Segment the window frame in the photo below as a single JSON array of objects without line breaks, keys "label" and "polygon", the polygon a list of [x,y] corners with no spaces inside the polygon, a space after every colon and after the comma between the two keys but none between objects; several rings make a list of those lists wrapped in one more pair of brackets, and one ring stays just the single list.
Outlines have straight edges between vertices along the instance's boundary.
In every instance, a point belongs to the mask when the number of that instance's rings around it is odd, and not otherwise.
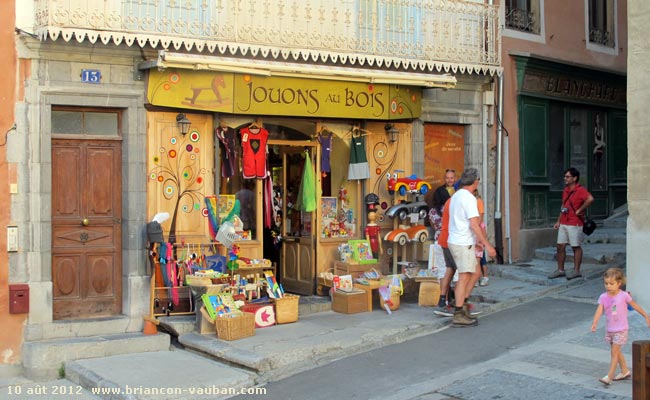
[{"label": "window frame", "polygon": [[502,10],[500,12],[502,20],[502,36],[541,43],[546,43],[545,30],[545,0],[529,0],[532,1],[537,1],[540,12],[539,19],[539,33],[527,32],[510,28],[506,24],[506,3],[504,0],[504,6],[499,8]]},{"label": "window frame", "polygon": [[92,134],[85,131],[81,133],[73,133],[51,132],[52,138],[73,139],[90,139],[113,140],[122,140],[123,132],[122,126],[123,120],[123,110],[116,108],[102,108],[81,106],[83,107],[74,106],[52,105],[50,113],[50,126],[54,125],[52,119],[55,112],[66,112],[81,113],[83,124],[83,128],[85,128],[86,113],[96,113],[115,114],[117,119],[117,130],[116,134]]},{"label": "window frame", "polygon": [[587,50],[595,51],[612,55],[619,55],[618,44],[619,43],[618,36],[618,29],[619,25],[618,20],[618,0],[602,0],[607,8],[611,8],[611,11],[607,10],[607,16],[612,22],[612,28],[613,37],[611,46],[590,41],[591,21],[591,5],[593,0],[584,0],[585,8],[584,6],[585,18],[585,41]]}]

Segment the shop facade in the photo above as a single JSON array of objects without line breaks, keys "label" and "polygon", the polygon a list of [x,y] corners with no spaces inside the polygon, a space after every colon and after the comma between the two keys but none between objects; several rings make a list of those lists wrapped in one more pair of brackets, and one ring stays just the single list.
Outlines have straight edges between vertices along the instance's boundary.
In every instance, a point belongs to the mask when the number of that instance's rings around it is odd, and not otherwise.
[{"label": "shop facade", "polygon": [[[221,195],[234,199],[246,181],[239,176],[224,177],[221,167],[224,156],[214,130],[220,127],[239,131],[255,122],[269,131],[268,160],[275,193],[280,193],[280,226],[283,242],[277,269],[288,291],[313,295],[315,274],[330,268],[340,243],[363,237],[366,220],[364,195],[376,192],[385,209],[400,200],[387,192],[386,173],[415,174],[436,184],[434,177],[425,177],[432,159],[427,146],[446,146],[465,158],[457,165],[482,166],[482,92],[492,77],[466,76],[457,85],[458,89],[436,89],[413,86],[292,78],[274,79],[227,73],[233,85],[238,78],[245,93],[260,81],[277,88],[287,102],[294,97],[299,111],[283,104],[281,112],[273,112],[273,104],[261,102],[256,109],[207,109],[198,103],[216,104],[211,84],[219,74],[184,70],[153,70],[134,76],[131,64],[132,50],[105,51],[99,63],[84,46],[59,42],[37,45],[41,57],[25,96],[30,99],[20,122],[39,134],[26,136],[24,146],[38,153],[34,159],[12,160],[21,164],[19,178],[43,182],[31,192],[17,195],[27,201],[30,196],[53,207],[39,207],[37,219],[32,208],[16,219],[33,231],[29,250],[12,255],[12,264],[29,265],[14,274],[30,284],[32,296],[25,340],[40,340],[68,335],[72,331],[85,332],[99,325],[74,321],[95,317],[117,317],[119,323],[103,325],[107,332],[139,330],[149,307],[147,262],[144,227],[157,212],[169,212],[172,218],[162,225],[167,238],[174,220],[175,243],[206,244],[211,241],[204,205],[205,195]],[[265,258],[264,200],[262,179],[251,179],[254,203],[249,240],[241,240],[242,254],[250,258]],[[312,160],[318,208],[306,214],[290,207],[298,193],[306,155]],[[364,138],[369,174],[368,179],[348,180],[351,138]],[[355,110],[351,111],[344,96],[323,115],[306,115],[309,107],[337,101],[335,91],[354,93]],[[84,83],[69,71],[93,67],[102,75],[102,86]],[[182,160],[188,164],[176,164],[175,178],[179,186],[168,186],[169,177],[156,171],[157,163]],[[321,139],[330,135],[330,172],[321,171]],[[177,116],[182,113],[192,123],[186,136],[180,134]],[[439,139],[434,132],[452,132],[452,145]],[[249,107],[229,93],[231,107]],[[38,85],[39,71],[47,71],[51,80]],[[191,89],[208,89],[191,102]],[[81,265],[94,266],[78,281]],[[393,223],[381,214],[379,223],[388,229]],[[323,99],[307,91],[325,87]],[[392,252],[388,250],[385,265],[391,270]],[[322,208],[324,197],[336,210]],[[74,48],[75,60],[66,59]]]},{"label": "shop facade", "polygon": [[[162,224],[165,238],[194,251],[211,251],[214,236],[208,221],[206,197],[246,203],[241,212],[246,235],[239,240],[242,256],[253,259],[268,258],[276,262],[277,273],[287,292],[314,295],[316,275],[331,268],[338,255],[338,246],[352,239],[364,239],[367,220],[365,197],[373,192],[379,200],[378,224],[384,234],[395,225],[384,213],[401,198],[387,191],[387,175],[413,176],[436,185],[442,184],[441,171],[471,166],[486,171],[493,155],[489,119],[494,78],[499,72],[498,59],[485,63],[430,62],[423,66],[395,59],[380,62],[372,57],[358,61],[293,57],[295,63],[281,62],[275,53],[246,56],[246,50],[211,49],[209,68],[198,68],[206,60],[202,46],[192,50],[151,37],[106,40],[82,31],[72,34],[64,29],[54,28],[40,39],[27,35],[18,36],[19,73],[24,83],[16,107],[17,134],[8,143],[6,160],[15,167],[18,192],[12,195],[11,220],[18,227],[19,251],[9,254],[9,280],[29,285],[29,311],[23,333],[24,342],[141,331],[144,316],[150,315],[150,274],[145,227],[157,213],[168,212],[171,218]],[[265,179],[245,179],[241,171],[241,131],[256,126],[269,132],[263,158],[272,181],[268,192]],[[379,261],[387,273],[397,270],[396,261],[425,259],[422,248],[415,245],[396,251],[392,244],[385,247]],[[308,159],[311,166],[316,207],[308,211],[296,207]],[[361,180],[350,178],[351,145],[363,142],[368,171]],[[235,134],[238,160],[228,172],[229,160],[223,136]],[[161,47],[174,47],[178,53],[159,64]],[[492,172],[486,172],[486,194],[491,199]],[[192,123],[186,134],[181,133],[180,120]],[[238,53],[236,62],[227,53]]]}]

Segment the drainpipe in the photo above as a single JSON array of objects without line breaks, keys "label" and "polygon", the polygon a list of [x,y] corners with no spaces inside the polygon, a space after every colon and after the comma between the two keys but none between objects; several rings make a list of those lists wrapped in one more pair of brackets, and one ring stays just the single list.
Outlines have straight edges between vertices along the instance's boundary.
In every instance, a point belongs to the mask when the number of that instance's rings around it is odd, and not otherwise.
[{"label": "drainpipe", "polygon": [[[506,158],[503,154],[502,144],[503,140],[503,76],[497,76],[498,88],[498,98],[497,111],[498,115],[497,134],[496,174],[496,193],[494,219],[495,237],[495,245],[497,253],[497,263],[503,264],[503,249],[502,226],[501,200],[502,172],[502,159]],[[509,225],[506,223],[506,238],[509,239]],[[505,192],[508,193],[508,189],[506,184]],[[507,202],[508,196],[506,193],[506,200]],[[510,251],[508,255],[510,256]]]},{"label": "drainpipe", "polygon": [[[501,178],[502,170],[502,159],[508,160],[507,153],[502,156],[503,126],[503,75],[497,76],[498,88],[498,98],[497,111],[498,115],[497,134],[496,170],[495,207],[494,219],[495,239],[495,246],[497,254],[497,263],[503,264],[503,249],[502,226],[501,203],[501,188],[502,182]],[[506,198],[506,238],[508,241],[508,254],[509,264],[511,262],[509,217],[509,188],[507,176],[508,172],[507,166],[504,172],[506,176],[505,196]],[[488,3],[491,7],[493,4],[493,0],[489,0]]]}]

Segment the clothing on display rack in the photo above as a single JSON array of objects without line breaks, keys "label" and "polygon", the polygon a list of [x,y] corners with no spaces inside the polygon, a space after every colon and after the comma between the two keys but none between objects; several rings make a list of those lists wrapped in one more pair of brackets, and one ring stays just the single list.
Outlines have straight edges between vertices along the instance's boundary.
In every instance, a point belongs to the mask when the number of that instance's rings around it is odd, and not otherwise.
[{"label": "clothing on display rack", "polygon": [[369,164],[367,160],[365,145],[365,139],[363,135],[358,135],[358,138],[353,134],[351,138],[350,159],[348,174],[348,180],[353,180],[370,179],[370,173]]},{"label": "clothing on display rack", "polygon": [[255,124],[251,125],[240,130],[242,150],[242,174],[245,179],[265,179],[267,175],[266,160],[266,150],[269,131]]}]

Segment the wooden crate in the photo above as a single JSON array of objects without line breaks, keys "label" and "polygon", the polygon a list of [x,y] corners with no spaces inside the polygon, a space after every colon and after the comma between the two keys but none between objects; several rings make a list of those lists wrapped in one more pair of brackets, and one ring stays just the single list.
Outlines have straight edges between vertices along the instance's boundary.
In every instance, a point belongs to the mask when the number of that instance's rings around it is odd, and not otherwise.
[{"label": "wooden crate", "polygon": [[357,291],[349,293],[348,292],[344,292],[340,291],[334,291],[332,301],[332,310],[341,313],[350,314],[370,311],[368,303],[368,297],[366,291]]},{"label": "wooden crate", "polygon": [[231,341],[247,337],[254,336],[255,326],[255,318],[253,314],[247,313],[238,313],[238,314],[218,316],[215,320],[216,329],[218,338]]},{"label": "wooden crate", "polygon": [[364,272],[372,270],[373,268],[377,269],[379,264],[375,263],[369,264],[364,264],[345,262],[338,261],[334,263],[334,274],[339,276],[344,275],[352,275],[352,278],[357,278],[363,275]]}]

